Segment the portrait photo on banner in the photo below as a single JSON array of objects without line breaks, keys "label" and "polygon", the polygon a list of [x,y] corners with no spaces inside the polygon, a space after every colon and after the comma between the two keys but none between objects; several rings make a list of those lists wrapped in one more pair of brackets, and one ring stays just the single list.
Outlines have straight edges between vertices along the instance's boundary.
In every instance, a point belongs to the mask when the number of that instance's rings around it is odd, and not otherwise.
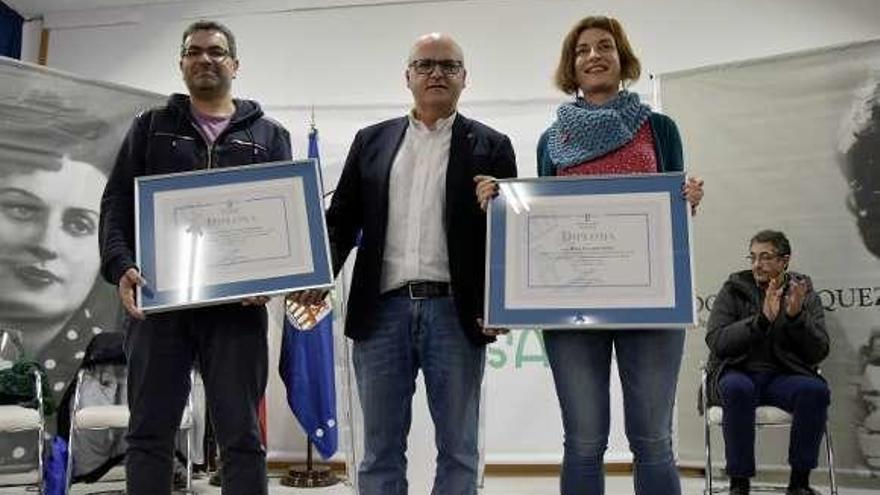
[{"label": "portrait photo on banner", "polygon": [[[123,315],[114,288],[99,278],[98,228],[101,196],[127,126],[137,113],[162,101],[159,95],[86,80],[0,57],[0,373],[11,374],[21,362],[37,365],[44,374],[46,412],[55,412],[79,368],[90,340],[99,333],[122,331]],[[0,473],[17,465],[36,463],[34,443],[24,432],[19,443],[14,435],[5,435],[0,443]],[[13,391],[1,389],[12,380],[0,380],[0,397],[14,397]],[[46,426],[50,433],[55,431],[56,417],[49,415]]]}]

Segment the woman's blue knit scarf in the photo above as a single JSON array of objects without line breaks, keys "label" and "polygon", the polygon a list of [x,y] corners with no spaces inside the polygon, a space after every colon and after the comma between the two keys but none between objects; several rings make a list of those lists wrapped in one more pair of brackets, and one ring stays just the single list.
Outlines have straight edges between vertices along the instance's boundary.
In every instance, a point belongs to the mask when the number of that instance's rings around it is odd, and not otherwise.
[{"label": "woman's blue knit scarf", "polygon": [[616,98],[602,105],[594,105],[579,97],[575,102],[561,104],[557,111],[557,119],[549,128],[548,147],[551,160],[559,170],[580,164],[622,147],[631,141],[639,129],[651,114],[650,108],[640,102],[638,95],[625,90],[620,92]]}]

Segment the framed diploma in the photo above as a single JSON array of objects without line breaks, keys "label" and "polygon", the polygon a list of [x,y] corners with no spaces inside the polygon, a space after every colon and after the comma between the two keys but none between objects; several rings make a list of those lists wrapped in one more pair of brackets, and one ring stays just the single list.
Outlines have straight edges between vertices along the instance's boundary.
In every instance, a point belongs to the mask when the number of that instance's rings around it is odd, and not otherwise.
[{"label": "framed diploma", "polygon": [[258,295],[271,295],[301,289],[331,286],[333,280],[317,165],[314,160],[271,163],[137,178],[135,183],[136,261],[148,285],[138,289],[138,305],[145,313],[222,303]]},{"label": "framed diploma", "polygon": [[500,195],[490,202],[488,212],[486,282],[484,320],[489,327],[574,329],[589,328],[646,328],[679,327],[695,324],[694,286],[691,260],[689,207],[681,192],[685,177],[683,173],[500,180]]}]

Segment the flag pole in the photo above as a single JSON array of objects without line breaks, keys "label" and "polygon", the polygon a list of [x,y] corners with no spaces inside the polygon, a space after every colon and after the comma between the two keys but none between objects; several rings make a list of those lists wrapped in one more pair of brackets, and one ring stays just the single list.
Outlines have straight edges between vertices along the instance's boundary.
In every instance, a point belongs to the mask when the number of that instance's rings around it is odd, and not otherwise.
[{"label": "flag pole", "polygon": [[341,480],[332,469],[331,465],[324,463],[315,464],[313,458],[313,452],[314,444],[308,434],[306,434],[307,445],[306,454],[306,464],[296,464],[291,466],[286,476],[282,477],[280,483],[285,486],[300,488],[311,488],[332,486],[340,482]]},{"label": "flag pole", "polygon": [[315,465],[313,462],[313,444],[310,439],[307,442],[307,451],[306,464],[294,465],[290,468],[287,475],[281,479],[281,485],[299,488],[314,488],[331,486],[340,482],[339,478],[333,471],[330,465],[322,463]]},{"label": "flag pole", "polygon": [[[310,436],[306,433],[307,444],[305,465],[295,465],[290,468],[287,475],[280,480],[282,485],[300,488],[306,488],[325,487],[335,485],[341,481],[328,464],[323,463],[316,465],[313,460],[313,443]],[[311,149],[313,138],[317,148],[317,132],[315,122],[315,108],[313,104],[310,111],[309,130],[309,157],[315,159],[318,178],[318,185],[323,209],[324,195],[324,187],[322,169],[319,156],[312,157]]]},{"label": "flag pole", "polygon": [[[316,157],[317,165],[318,179],[318,183],[320,195],[322,202],[322,207],[327,207],[324,203],[325,200],[324,189],[323,172],[319,157]],[[309,134],[316,133],[315,109],[314,105],[311,105],[309,127]]]}]

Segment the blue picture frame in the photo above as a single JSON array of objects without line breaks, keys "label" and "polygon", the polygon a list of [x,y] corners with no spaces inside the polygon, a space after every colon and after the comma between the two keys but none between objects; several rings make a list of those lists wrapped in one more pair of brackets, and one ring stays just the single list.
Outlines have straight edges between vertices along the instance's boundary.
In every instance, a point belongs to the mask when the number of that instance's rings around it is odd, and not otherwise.
[{"label": "blue picture frame", "polygon": [[[163,175],[138,177],[135,181],[136,260],[142,276],[148,284],[138,289],[138,307],[146,313],[157,312],[237,301],[248,297],[262,295],[269,296],[297,290],[332,286],[334,277],[329,249],[318,166],[315,159],[276,162],[236,167],[221,168]],[[297,248],[307,247],[312,269],[278,276],[266,273],[229,282],[196,284],[192,287],[160,288],[156,283],[160,263],[168,253],[161,253],[162,248],[157,245],[158,229],[167,228],[157,224],[157,195],[172,193],[182,198],[192,197],[194,202],[200,201],[199,195],[212,187],[245,188],[253,190],[271,182],[285,179],[296,180],[298,193],[278,199],[271,204],[283,204],[277,214],[283,216],[282,225],[288,226],[287,216],[295,209],[308,227],[308,233],[285,229],[287,237],[280,242],[287,242],[285,254],[290,255]],[[247,230],[239,229],[245,234],[237,234],[247,240]],[[308,238],[293,239],[299,234]],[[289,205],[291,197],[297,205]]]},{"label": "blue picture frame", "polygon": [[[484,320],[488,327],[518,329],[536,328],[549,329],[626,328],[672,328],[696,325],[696,311],[692,257],[690,208],[682,192],[686,174],[679,173],[511,179],[500,180],[501,193],[490,202],[487,217],[487,242]],[[672,303],[662,306],[633,302],[619,304],[571,303],[572,299],[558,306],[552,301],[531,307],[521,301],[515,306],[508,302],[509,277],[514,277],[515,283],[532,289],[530,275],[520,267],[529,265],[515,262],[512,247],[507,245],[509,238],[531,239],[529,232],[508,234],[509,210],[515,209],[518,216],[525,196],[531,201],[555,202],[579,196],[612,195],[618,201],[640,193],[661,193],[668,201],[668,208],[663,205],[667,200],[662,199],[657,215],[670,215],[663,223],[671,227],[667,242],[671,239],[671,260],[672,280],[666,282],[675,286],[666,292]],[[603,292],[600,283],[588,289],[596,294]],[[519,222],[518,230],[532,224],[530,220]],[[615,290],[619,292],[627,290],[616,285]],[[520,251],[530,252],[531,246]]]}]

